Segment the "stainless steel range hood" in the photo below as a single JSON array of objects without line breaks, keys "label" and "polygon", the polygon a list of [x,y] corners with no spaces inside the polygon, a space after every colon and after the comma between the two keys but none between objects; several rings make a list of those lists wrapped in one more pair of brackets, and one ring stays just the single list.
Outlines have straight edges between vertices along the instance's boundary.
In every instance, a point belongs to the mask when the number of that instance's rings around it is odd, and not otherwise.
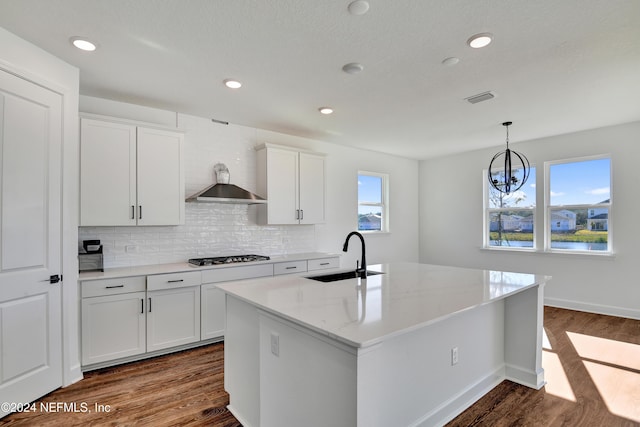
[{"label": "stainless steel range hood", "polygon": [[214,203],[237,204],[265,204],[267,200],[244,189],[235,185],[229,183],[230,174],[226,166],[221,163],[217,163],[214,167],[217,183],[212,185],[197,193],[190,196],[185,200],[188,202],[205,202]]},{"label": "stainless steel range hood", "polygon": [[191,196],[186,199],[187,202],[206,202],[215,203],[238,204],[263,204],[267,202],[265,199],[235,185],[231,184],[222,184],[218,183],[208,187],[201,191]]}]

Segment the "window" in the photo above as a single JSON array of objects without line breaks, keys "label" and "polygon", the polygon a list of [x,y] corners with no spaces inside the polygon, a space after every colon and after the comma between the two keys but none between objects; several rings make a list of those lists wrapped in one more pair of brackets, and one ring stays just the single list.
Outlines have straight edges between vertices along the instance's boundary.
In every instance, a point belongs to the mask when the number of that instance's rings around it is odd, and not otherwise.
[{"label": "window", "polygon": [[[484,183],[484,248],[534,250],[554,252],[593,253],[612,253],[611,238],[612,229],[611,216],[612,209],[611,188],[611,159],[605,156],[546,162],[544,170],[544,187],[536,189],[536,169],[532,166],[528,181],[518,190],[508,195],[495,190],[487,181],[485,169],[483,176]],[[536,213],[536,198],[544,201],[544,209]],[[496,177],[503,173],[498,171]]]},{"label": "window", "polygon": [[[534,248],[535,237],[535,212],[536,198],[535,187],[536,177],[535,168],[531,167],[529,178],[525,184],[518,190],[509,194],[501,193],[487,183],[486,170],[484,174],[485,186],[485,247]],[[504,172],[500,171],[495,174],[497,178]]]},{"label": "window", "polygon": [[358,172],[358,230],[366,232],[384,232],[388,231],[388,206],[387,202],[388,196],[388,175],[368,172]]},{"label": "window", "polygon": [[587,160],[552,162],[547,164],[548,187],[546,193],[547,207],[546,212],[547,222],[551,225],[545,231],[546,248],[552,250],[590,252],[610,252],[610,238],[609,234],[611,226],[610,220],[611,202],[611,167],[609,158],[592,158]]}]

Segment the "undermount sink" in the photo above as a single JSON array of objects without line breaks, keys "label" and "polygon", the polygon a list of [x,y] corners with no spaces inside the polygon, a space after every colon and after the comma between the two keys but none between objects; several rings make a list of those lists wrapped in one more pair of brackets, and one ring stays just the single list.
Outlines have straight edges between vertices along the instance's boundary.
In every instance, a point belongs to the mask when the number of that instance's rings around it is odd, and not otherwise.
[{"label": "undermount sink", "polygon": [[[309,279],[315,280],[323,282],[330,282],[349,279],[353,279],[358,277],[358,274],[354,271],[346,271],[348,272],[335,273],[323,275],[307,277]],[[383,274],[382,272],[374,271],[367,270],[367,276]]]}]

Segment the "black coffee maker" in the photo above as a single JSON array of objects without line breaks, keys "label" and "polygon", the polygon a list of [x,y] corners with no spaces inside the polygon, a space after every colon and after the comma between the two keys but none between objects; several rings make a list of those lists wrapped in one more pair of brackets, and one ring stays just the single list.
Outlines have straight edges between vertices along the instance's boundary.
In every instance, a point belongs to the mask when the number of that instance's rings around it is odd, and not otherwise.
[{"label": "black coffee maker", "polygon": [[80,251],[78,256],[79,260],[79,272],[88,271],[100,271],[104,272],[103,261],[103,248],[99,240],[83,240],[83,246],[84,252]]}]

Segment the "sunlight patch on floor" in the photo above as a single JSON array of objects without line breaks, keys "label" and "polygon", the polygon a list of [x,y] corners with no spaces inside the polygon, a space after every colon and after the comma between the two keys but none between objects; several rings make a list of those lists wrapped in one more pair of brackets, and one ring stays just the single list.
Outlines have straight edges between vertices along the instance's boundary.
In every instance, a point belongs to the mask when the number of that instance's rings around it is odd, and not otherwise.
[{"label": "sunlight patch on floor", "polygon": [[611,413],[640,423],[640,345],[571,332],[566,332],[579,356],[584,359],[583,363],[603,400]]},{"label": "sunlight patch on floor", "polygon": [[566,332],[578,354],[582,358],[606,363],[640,371],[640,345],[624,342],[571,332]]},{"label": "sunlight patch on floor", "polygon": [[545,372],[545,378],[546,382],[545,389],[546,393],[571,401],[575,402],[577,401],[561,362],[557,354],[549,351],[542,351],[542,366]]},{"label": "sunlight patch on floor", "polygon": [[611,413],[640,423],[640,373],[633,372],[594,362],[584,361],[585,368],[586,368],[607,407]]},{"label": "sunlight patch on floor", "polygon": [[543,329],[542,334],[543,334],[542,339],[542,345],[543,349],[550,350],[552,350],[552,347],[549,339],[545,329]]}]

